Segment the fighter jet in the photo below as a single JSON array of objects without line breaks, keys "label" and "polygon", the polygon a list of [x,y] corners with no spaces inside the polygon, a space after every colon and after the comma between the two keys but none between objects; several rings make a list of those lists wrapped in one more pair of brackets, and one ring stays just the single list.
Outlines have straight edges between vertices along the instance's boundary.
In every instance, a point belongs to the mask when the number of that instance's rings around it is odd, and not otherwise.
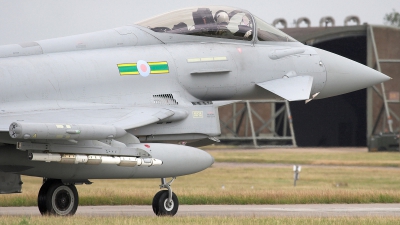
[{"label": "fighter jet", "polygon": [[387,76],[370,68],[330,52],[304,45],[245,10],[221,6],[210,6],[184,9],[164,14],[132,25],[91,33],[19,44],[0,46],[0,149],[1,193],[21,193],[21,175],[43,177],[43,183],[38,194],[38,208],[42,215],[72,215],[77,211],[79,199],[76,184],[91,184],[90,179],[161,178],[161,191],[154,196],[152,207],[156,215],[176,215],[180,202],[170,186],[175,177],[196,173],[211,166],[215,160],[208,153],[194,147],[217,140],[220,131],[218,107],[239,100],[272,99],[285,99],[291,101],[307,101],[335,96],[360,89],[389,80]]}]

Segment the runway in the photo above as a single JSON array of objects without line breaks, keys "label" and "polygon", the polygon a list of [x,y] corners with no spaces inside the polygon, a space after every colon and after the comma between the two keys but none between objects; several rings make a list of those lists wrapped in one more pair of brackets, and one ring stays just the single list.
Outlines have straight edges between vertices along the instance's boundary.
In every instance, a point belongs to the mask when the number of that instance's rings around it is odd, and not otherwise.
[{"label": "runway", "polygon": [[[301,205],[181,205],[176,216],[198,216],[202,217],[219,216],[265,216],[288,217],[336,217],[343,216],[352,217],[377,216],[382,217],[387,216],[394,217],[392,216],[400,217],[400,204],[307,204]],[[81,216],[154,216],[151,206],[80,206],[77,211],[76,215]],[[40,215],[37,207],[0,207],[0,216],[5,215],[29,216]]]}]

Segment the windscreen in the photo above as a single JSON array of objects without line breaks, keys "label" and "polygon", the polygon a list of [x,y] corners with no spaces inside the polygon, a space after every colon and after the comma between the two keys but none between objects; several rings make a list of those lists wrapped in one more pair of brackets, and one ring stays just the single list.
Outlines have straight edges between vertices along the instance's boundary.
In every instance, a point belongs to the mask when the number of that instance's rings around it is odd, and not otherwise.
[{"label": "windscreen", "polygon": [[260,41],[267,41],[286,42],[296,42],[296,40],[278,29],[271,25],[265,22],[257,17],[254,17],[257,25],[257,39]]}]

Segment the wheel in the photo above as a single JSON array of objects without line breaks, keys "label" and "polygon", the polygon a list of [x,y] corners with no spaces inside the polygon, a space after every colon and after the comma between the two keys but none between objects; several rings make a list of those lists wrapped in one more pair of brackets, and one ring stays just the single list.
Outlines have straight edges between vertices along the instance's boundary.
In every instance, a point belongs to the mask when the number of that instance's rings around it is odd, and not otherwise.
[{"label": "wheel", "polygon": [[67,216],[74,215],[78,208],[79,198],[77,190],[74,185],[64,185],[61,181],[56,181],[51,183],[48,187],[45,199],[42,199],[41,202],[45,201],[46,211],[44,214],[54,215],[61,216]]},{"label": "wheel", "polygon": [[153,210],[157,216],[173,216],[177,213],[179,205],[179,202],[177,196],[172,191],[172,201],[170,205],[168,202],[168,193],[167,189],[162,191],[158,192],[155,196],[153,200]]},{"label": "wheel", "polygon": [[44,183],[43,184],[40,189],[38,195],[38,200],[37,198],[38,203],[38,207],[40,212],[42,215],[47,214],[46,198],[47,194],[49,188],[52,183],[57,182],[57,180],[53,180],[49,179]]},{"label": "wheel", "polygon": [[153,196],[152,207],[153,211],[157,216],[159,212],[159,206],[158,202],[160,195],[165,191],[159,191],[159,193],[158,191],[154,197]]}]

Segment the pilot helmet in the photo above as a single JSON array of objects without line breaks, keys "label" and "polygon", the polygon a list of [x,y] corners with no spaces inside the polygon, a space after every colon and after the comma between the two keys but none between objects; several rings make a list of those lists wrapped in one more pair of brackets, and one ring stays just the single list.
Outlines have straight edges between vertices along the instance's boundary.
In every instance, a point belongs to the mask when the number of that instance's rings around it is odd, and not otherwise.
[{"label": "pilot helmet", "polygon": [[219,11],[215,14],[215,18],[214,18],[218,25],[219,24],[224,24],[222,23],[228,24],[229,22],[229,16],[227,12],[221,10]]},{"label": "pilot helmet", "polygon": [[241,21],[240,25],[244,25],[249,26],[251,27],[250,18],[249,20],[248,15],[247,17],[246,15],[242,17],[242,21]]}]

